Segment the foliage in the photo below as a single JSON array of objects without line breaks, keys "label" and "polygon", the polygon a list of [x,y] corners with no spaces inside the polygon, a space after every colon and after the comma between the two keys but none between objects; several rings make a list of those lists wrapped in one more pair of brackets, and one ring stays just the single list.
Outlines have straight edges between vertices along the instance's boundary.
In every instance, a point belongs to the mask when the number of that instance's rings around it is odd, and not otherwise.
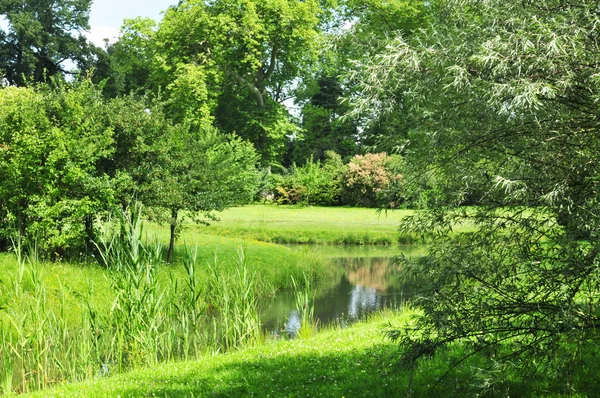
[{"label": "foliage", "polygon": [[180,124],[173,124],[165,114],[170,113],[169,104],[159,104],[146,108],[148,98],[122,97],[106,100],[88,79],[70,86],[62,85],[53,89],[43,84],[35,89],[10,87],[0,90],[0,149],[0,174],[6,182],[0,190],[0,216],[3,222],[0,233],[0,242],[7,248],[10,237],[20,235],[31,241],[37,240],[46,255],[59,255],[81,252],[90,248],[95,235],[94,218],[124,207],[135,197],[157,210],[167,210],[173,227],[173,239],[182,220],[177,217],[182,210],[192,211],[194,219],[199,211],[207,215],[212,211],[251,201],[255,193],[257,156],[251,145],[236,137],[223,135],[208,125],[199,112],[182,115]]},{"label": "foliage", "polygon": [[215,255],[213,265],[209,265],[210,273],[207,291],[208,298],[208,304],[215,315],[212,320],[214,329],[221,329],[222,333],[217,337],[223,350],[255,344],[259,341],[260,333],[260,321],[258,311],[258,302],[256,293],[257,287],[256,276],[249,271],[244,252],[240,250],[236,264],[235,272],[228,274],[219,270],[219,263]]},{"label": "foliage", "polygon": [[291,278],[295,296],[296,308],[300,318],[300,326],[296,331],[296,335],[300,338],[307,338],[312,336],[317,331],[318,324],[314,317],[314,296],[315,292],[311,289],[310,280],[305,274],[303,282],[297,282],[293,277]]},{"label": "foliage", "polygon": [[215,219],[212,211],[221,211],[225,208],[248,203],[253,200],[256,192],[257,176],[256,168],[257,156],[251,144],[233,136],[227,136],[210,127],[195,131],[185,125],[171,126],[167,133],[155,141],[153,149],[158,155],[151,169],[147,184],[141,187],[147,204],[159,210],[166,210],[168,214],[157,214],[156,220],[169,223],[171,228],[171,236],[168,259],[170,260],[175,240],[184,218],[183,211],[187,211],[190,217],[197,222],[207,222],[202,218]]},{"label": "foliage", "polygon": [[[485,388],[493,389],[502,378],[495,377],[494,369],[515,369],[525,379],[538,369],[566,380],[565,391],[568,387],[586,342],[597,337],[598,247],[597,177],[599,152],[597,106],[600,90],[597,74],[598,56],[597,14],[595,2],[533,1],[447,1],[433,6],[435,20],[428,29],[411,38],[396,37],[364,73],[363,99],[357,102],[359,108],[372,113],[372,103],[404,123],[406,136],[390,136],[390,140],[410,151],[409,160],[447,180],[446,203],[459,204],[474,190],[481,193],[478,210],[438,208],[406,221],[403,228],[435,239],[429,254],[414,271],[426,281],[419,325],[425,334],[416,336],[400,331],[394,335],[409,347],[405,358],[409,364],[457,340],[465,343],[469,353],[488,352],[489,360],[479,368],[490,379]],[[452,225],[471,223],[478,229],[469,235],[450,236]]]},{"label": "foliage", "polygon": [[276,187],[275,200],[283,204],[294,204],[304,202],[308,205],[311,203],[321,205],[344,205],[370,207],[383,207],[394,208],[404,203],[404,179],[400,172],[404,167],[403,159],[397,155],[388,156],[386,153],[359,155],[354,156],[345,166],[340,155],[332,151],[326,151],[326,162],[314,161],[311,156],[304,165],[299,167],[294,164],[288,174],[284,175],[280,183]]},{"label": "foliage", "polygon": [[[348,106],[341,103],[340,98],[343,94],[343,89],[338,79],[330,76],[323,76],[316,80],[318,88],[306,88],[305,91],[316,91],[309,100],[302,108],[302,131],[292,142],[290,157],[294,162],[300,163],[312,156],[314,159],[324,161],[327,151],[333,151],[338,153],[346,160],[357,153],[358,147],[356,142],[358,137],[358,131],[356,123],[352,120],[344,119]],[[297,98],[302,96],[307,94],[299,94]],[[305,85],[311,85],[307,81]]]},{"label": "foliage", "polygon": [[0,74],[7,79],[10,84],[21,86],[25,85],[29,82],[49,82],[53,76],[64,76],[67,72],[63,63],[67,60],[73,61],[84,71],[91,61],[90,57],[93,52],[93,46],[88,43],[83,35],[83,31],[88,29],[88,23],[91,0],[45,0],[37,2],[4,0],[0,3],[0,14],[7,22],[7,32],[0,28]]},{"label": "foliage", "polygon": [[[199,108],[206,119],[215,120],[215,125],[227,133],[235,133],[254,144],[265,165],[279,163],[287,137],[296,130],[287,111],[282,104],[289,95],[290,89],[301,70],[311,63],[315,56],[318,34],[318,17],[320,9],[316,1],[282,1],[246,0],[204,2],[191,0],[169,8],[155,35],[150,40],[153,56],[149,78],[155,89],[165,93],[175,109],[180,107],[180,113],[196,113]],[[185,95],[183,102],[180,95]]]},{"label": "foliage", "polygon": [[79,250],[89,244],[93,234],[92,224],[94,215],[109,210],[113,201],[113,191],[110,180],[96,168],[97,163],[113,155],[113,131],[101,121],[103,101],[100,95],[87,81],[74,87],[61,87],[53,92],[43,87],[38,90],[10,87],[0,90],[0,173],[3,183],[0,189],[0,208],[2,223],[0,239],[5,242],[12,236],[20,234],[32,241],[37,240],[46,253],[62,253],[66,250]]},{"label": "foliage", "polygon": [[115,223],[108,222],[99,238],[100,242],[98,246],[103,265],[111,272],[111,287],[115,293],[115,298],[111,306],[110,316],[103,320],[97,320],[106,324],[95,324],[96,328],[109,329],[114,338],[111,343],[115,345],[116,354],[113,358],[120,372],[131,366],[156,363],[157,359],[156,335],[160,332],[164,319],[162,312],[164,308],[163,297],[164,293],[158,288],[158,267],[162,260],[160,244],[150,247],[143,243],[142,217],[141,206],[137,205],[130,211],[124,211]]},{"label": "foliage", "polygon": [[299,167],[294,164],[291,169],[290,174],[284,177],[281,184],[276,187],[275,199],[280,203],[286,203],[291,204],[300,203],[304,201],[307,206],[311,204],[326,205],[334,205],[339,203],[341,187],[341,179],[345,168],[339,155],[332,151],[327,152],[327,159],[322,165],[320,161],[313,161],[312,157],[302,166]]},{"label": "foliage", "polygon": [[94,80],[105,80],[103,91],[107,96],[112,97],[129,94],[133,92],[142,92],[153,88],[150,78],[154,56],[153,39],[157,26],[156,22],[148,18],[137,18],[133,19],[125,19],[121,28],[119,39],[116,43],[107,45],[103,68],[95,68]]},{"label": "foliage", "polygon": [[[245,320],[234,316],[253,310],[232,299],[234,295],[246,294],[242,304],[270,296],[274,290],[289,287],[291,274],[300,278],[304,272],[312,278],[321,278],[333,271],[321,258],[309,253],[300,253],[284,247],[204,235],[187,235],[185,240],[203,242],[194,249],[180,248],[178,264],[166,266],[162,263],[161,246],[169,240],[163,239],[158,243],[145,237],[147,229],[142,227],[139,209],[126,211],[102,224],[98,242],[103,268],[96,263],[44,262],[37,257],[35,247],[26,250],[17,240],[14,245],[17,254],[0,254],[0,265],[3,271],[0,277],[0,364],[0,387],[5,394],[28,392],[67,382],[102,378],[142,366],[155,366],[159,363],[203,359],[205,353],[215,353],[252,343],[256,340],[234,338],[231,329],[244,334]],[[228,293],[231,312],[224,313],[225,306],[219,305],[227,299],[219,295]],[[240,267],[238,252],[244,244],[244,267]],[[162,236],[168,236],[168,231],[153,226],[153,231],[163,232]],[[218,260],[214,262],[214,252],[219,254]]]},{"label": "foliage", "polygon": [[402,200],[401,191],[403,176],[399,173],[402,163],[401,159],[396,155],[389,156],[385,153],[371,154],[370,153],[363,155],[357,155],[349,161],[343,181],[343,202],[349,205],[371,207],[397,207]]},{"label": "foliage", "polygon": [[[77,397],[82,391],[95,396],[140,395],[209,397],[215,395],[230,397],[237,396],[276,396],[285,395],[319,397],[339,396],[374,397],[408,396],[448,398],[461,396],[476,396],[477,390],[468,384],[485,383],[485,379],[470,376],[470,370],[481,362],[483,356],[470,358],[463,367],[452,372],[436,390],[431,388],[443,375],[444,366],[462,351],[460,347],[454,347],[447,352],[441,353],[422,367],[422,371],[410,376],[409,372],[393,371],[398,351],[394,344],[381,338],[381,325],[410,326],[410,315],[416,311],[406,308],[401,314],[389,311],[374,315],[369,319],[346,328],[323,331],[308,339],[296,339],[289,341],[277,341],[255,347],[245,348],[226,355],[205,355],[198,360],[172,363],[134,371],[126,374],[57,387],[39,392],[33,396]],[[514,375],[507,374],[507,382],[494,392],[493,396],[540,396],[567,397],[572,395],[559,393],[561,381],[541,374],[526,385],[515,381]],[[576,396],[593,396],[599,387],[596,375],[599,366],[589,351],[584,359],[589,360],[589,368],[581,372],[576,387],[581,393]]]},{"label": "foliage", "polygon": [[[341,0],[340,1],[324,2],[323,6],[327,12],[321,19],[324,32],[318,60],[303,76],[296,94],[295,101],[302,106],[302,134],[292,141],[294,145],[291,160],[298,162],[304,161],[312,153],[316,158],[321,160],[325,150],[329,149],[340,153],[346,161],[366,148],[370,151],[389,133],[397,132],[401,127],[394,119],[375,112],[358,115],[349,113],[347,98],[362,95],[361,79],[356,77],[355,73],[362,70],[376,54],[385,48],[388,38],[397,34],[409,36],[426,25],[430,9],[423,0],[394,0],[390,1],[372,0],[365,1]],[[397,152],[397,148],[380,146],[377,151],[385,150],[391,153]],[[375,118],[376,122],[364,123]]]}]

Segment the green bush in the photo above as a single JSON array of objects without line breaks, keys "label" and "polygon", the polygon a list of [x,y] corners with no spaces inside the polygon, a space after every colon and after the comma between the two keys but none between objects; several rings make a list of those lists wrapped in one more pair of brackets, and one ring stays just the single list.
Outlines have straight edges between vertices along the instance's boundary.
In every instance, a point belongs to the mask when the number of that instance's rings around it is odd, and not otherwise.
[{"label": "green bush", "polygon": [[284,204],[292,204],[303,203],[307,205],[323,205],[328,206],[340,204],[341,186],[341,181],[345,168],[340,155],[332,151],[326,151],[326,162],[314,161],[312,157],[302,166],[299,167],[294,164],[289,173],[281,177],[275,189],[274,196],[277,203]]},{"label": "green bush", "polygon": [[78,250],[88,244],[92,233],[93,215],[105,211],[112,201],[113,190],[107,177],[97,171],[96,164],[104,159],[112,156],[113,130],[97,120],[104,102],[100,93],[89,84],[85,82],[70,88],[59,88],[52,91],[44,86],[37,89],[9,87],[0,90],[0,179],[3,183],[0,193],[0,240],[7,241],[16,234],[38,241],[42,249],[51,253]]}]

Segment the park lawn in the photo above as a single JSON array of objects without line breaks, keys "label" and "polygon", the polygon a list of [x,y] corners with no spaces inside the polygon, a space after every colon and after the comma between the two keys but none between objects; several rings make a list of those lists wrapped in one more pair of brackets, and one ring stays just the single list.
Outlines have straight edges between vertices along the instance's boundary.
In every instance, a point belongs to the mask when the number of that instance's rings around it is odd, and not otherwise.
[{"label": "park lawn", "polygon": [[350,244],[359,245],[372,244],[389,245],[399,241],[398,225],[401,218],[415,213],[411,210],[378,211],[377,209],[363,208],[272,205],[251,205],[229,209],[217,214],[220,220],[212,223],[208,226],[196,226],[188,225],[188,228],[200,234],[206,234],[237,237],[276,243],[328,244]]}]

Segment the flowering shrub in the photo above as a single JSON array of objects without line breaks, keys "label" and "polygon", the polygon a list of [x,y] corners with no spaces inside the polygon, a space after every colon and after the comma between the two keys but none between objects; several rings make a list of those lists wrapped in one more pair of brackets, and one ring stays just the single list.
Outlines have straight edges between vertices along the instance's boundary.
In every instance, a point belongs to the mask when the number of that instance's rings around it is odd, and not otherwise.
[{"label": "flowering shrub", "polygon": [[397,207],[402,200],[400,193],[403,177],[399,172],[402,164],[402,159],[398,156],[390,156],[385,153],[357,155],[351,159],[347,166],[343,181],[343,194],[342,199],[345,204],[355,206],[373,207],[382,206]]},{"label": "flowering shrub", "polygon": [[357,155],[351,159],[348,164],[344,165],[339,154],[328,150],[324,163],[310,159],[302,166],[298,167],[294,165],[288,174],[280,177],[274,192],[275,202],[282,204],[292,204],[301,203],[317,205],[343,205],[369,207],[397,207],[405,201],[403,196],[404,188],[404,178],[400,171],[403,165],[402,157],[384,153]]}]

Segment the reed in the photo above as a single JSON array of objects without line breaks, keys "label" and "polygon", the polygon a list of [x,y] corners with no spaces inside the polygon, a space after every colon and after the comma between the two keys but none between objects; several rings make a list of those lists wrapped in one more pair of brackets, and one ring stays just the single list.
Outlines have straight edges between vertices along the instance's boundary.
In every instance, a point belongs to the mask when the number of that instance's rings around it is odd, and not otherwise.
[{"label": "reed", "polygon": [[302,285],[296,281],[292,276],[291,278],[292,284],[295,294],[295,299],[296,309],[300,318],[300,326],[296,333],[297,337],[304,338],[310,337],[315,334],[318,328],[318,323],[315,319],[314,314],[314,292],[311,287],[310,279],[305,273],[304,276]]},{"label": "reed", "polygon": [[[197,249],[185,251],[183,262],[184,273],[161,274],[163,249],[159,243],[145,243],[140,208],[133,210],[105,223],[97,245],[101,264],[109,281],[109,292],[99,291],[92,279],[88,280],[86,289],[76,300],[68,281],[49,274],[40,262],[35,245],[25,251],[19,241],[14,242],[17,266],[9,285],[5,310],[0,312],[0,389],[4,395],[39,390],[64,381],[74,382],[95,377],[103,377],[136,368],[155,365],[160,362],[196,359],[208,352],[221,352],[257,343],[260,339],[260,322],[257,309],[258,289],[262,286],[248,266],[244,250],[240,250],[237,259],[231,263],[214,258],[210,264],[200,265]],[[110,305],[98,305],[106,300],[110,296]],[[49,291],[50,280],[57,281]]]},{"label": "reed", "polygon": [[256,343],[260,340],[260,324],[256,291],[255,275],[249,272],[244,252],[240,250],[236,264],[235,271],[231,274],[220,271],[220,263],[215,255],[213,262],[209,267],[210,271],[208,285],[210,289],[207,296],[213,315],[214,340],[218,343],[218,350],[226,350]]}]

